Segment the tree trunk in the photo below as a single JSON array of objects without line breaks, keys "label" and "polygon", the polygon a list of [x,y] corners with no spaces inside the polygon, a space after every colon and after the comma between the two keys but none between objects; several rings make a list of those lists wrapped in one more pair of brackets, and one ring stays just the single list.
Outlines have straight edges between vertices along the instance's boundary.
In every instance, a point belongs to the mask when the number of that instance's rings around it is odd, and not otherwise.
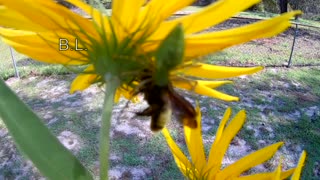
[{"label": "tree trunk", "polygon": [[279,0],[280,12],[280,13],[284,13],[287,12],[288,8],[288,0]]}]

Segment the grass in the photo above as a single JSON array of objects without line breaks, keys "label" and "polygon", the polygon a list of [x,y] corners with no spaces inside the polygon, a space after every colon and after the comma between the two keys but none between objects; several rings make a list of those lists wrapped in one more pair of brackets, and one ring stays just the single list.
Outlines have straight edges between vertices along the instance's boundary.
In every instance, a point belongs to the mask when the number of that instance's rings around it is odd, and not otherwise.
[{"label": "grass", "polygon": [[319,116],[314,119],[310,119],[308,116],[304,116],[296,122],[280,121],[276,127],[277,139],[279,140],[283,139],[287,139],[287,143],[296,144],[302,145],[302,148],[308,152],[308,156],[307,161],[303,175],[304,179],[312,180],[319,179],[313,175],[313,171],[315,164],[320,161],[320,157],[319,156],[320,152],[319,148],[320,144],[320,120]]},{"label": "grass", "polygon": [[[182,177],[178,169],[175,165],[172,158],[170,153],[168,151],[165,140],[160,134],[156,134],[153,136],[148,138],[145,142],[141,142],[137,137],[131,137],[123,136],[123,134],[118,134],[113,137],[113,141],[111,143],[111,154],[117,154],[121,157],[117,160],[111,160],[112,166],[116,167],[120,166],[129,167],[136,167],[144,168],[148,167],[152,173],[150,178],[168,179],[168,177],[181,179]],[[136,143],[140,141],[139,145]]]},{"label": "grass", "polygon": [[[320,126],[318,117],[306,117],[306,108],[315,106],[320,107],[319,100],[320,96],[319,78],[320,68],[299,68],[283,69],[279,68],[275,70],[268,69],[257,75],[243,79],[236,79],[234,85],[223,86],[220,90],[242,97],[242,101],[238,103],[228,103],[208,98],[200,97],[201,107],[206,107],[207,111],[203,113],[203,122],[212,124],[211,130],[203,135],[207,139],[212,139],[222,115],[227,106],[231,106],[233,110],[233,116],[241,109],[247,109],[247,122],[237,137],[245,140],[247,144],[254,150],[261,148],[260,140],[265,140],[267,145],[280,141],[284,141],[293,147],[287,146],[282,151],[287,158],[291,155],[297,155],[305,148],[308,152],[308,160],[304,173],[304,179],[315,179],[312,174],[315,163],[319,161],[319,132]],[[70,131],[80,137],[82,145],[80,150],[76,152],[77,157],[94,173],[96,168],[95,164],[98,156],[97,152],[98,146],[99,116],[101,109],[101,92],[96,94],[89,100],[85,101],[86,96],[80,94],[68,95],[62,101],[52,102],[42,97],[45,94],[52,94],[49,90],[61,84],[59,79],[71,81],[70,76],[51,76],[52,81],[48,81],[43,88],[35,88],[48,77],[37,77],[33,80],[23,79],[12,85],[13,89],[19,90],[19,95],[37,112],[42,116],[49,110],[53,112],[53,116],[59,120],[49,126],[52,132],[57,135],[66,130]],[[128,168],[149,168],[152,178],[169,179],[167,178],[182,179],[181,174],[177,168],[162,136],[158,134],[141,139],[135,136],[127,136],[120,133],[113,136],[111,151],[120,158],[111,161],[112,167],[122,166]],[[83,100],[82,106],[72,108],[65,104],[66,100],[71,103]],[[177,129],[172,132],[174,138],[181,142],[183,138],[182,133]],[[289,116],[296,111],[301,112],[302,116],[296,118]],[[16,176],[10,169],[2,169],[10,176]],[[185,144],[179,143],[182,149],[187,153]],[[56,97],[60,97],[68,92],[66,88],[63,93]],[[210,144],[206,144],[206,152],[210,149]],[[275,167],[271,163],[270,170]],[[274,132],[268,131],[269,126]],[[62,107],[63,111],[57,110]]]},{"label": "grass", "polygon": [[[303,179],[316,179],[320,177],[313,177],[313,170],[315,163],[319,161],[319,155],[320,153],[318,149],[320,141],[319,142],[320,137],[319,130],[320,126],[319,121],[319,115],[310,116],[306,116],[307,109],[310,107],[320,107],[319,100],[320,96],[319,95],[320,86],[319,81],[320,76],[315,76],[320,72],[319,68],[302,68],[298,69],[293,69],[285,70],[275,73],[268,72],[262,74],[269,82],[278,81],[277,86],[274,86],[266,91],[274,95],[274,99],[270,102],[265,101],[264,105],[269,106],[271,110],[265,112],[267,119],[269,119],[265,122],[275,130],[274,135],[275,133],[274,141],[284,141],[287,143],[292,143],[308,151],[308,159],[304,174]],[[252,114],[248,114],[249,123],[258,124],[251,121],[260,119],[257,113]],[[294,114],[295,110],[299,112],[303,115],[301,117],[289,116]],[[261,78],[260,75],[254,82]],[[282,85],[288,82],[288,85],[284,86]],[[255,98],[253,94],[250,98]],[[269,75],[273,73],[273,77]],[[297,151],[296,149],[291,152]]]},{"label": "grass", "polygon": [[[293,36],[289,37],[280,37],[275,39],[265,40],[257,40],[243,44],[239,46],[235,46],[214,54],[208,56],[207,59],[208,62],[218,64],[235,64],[241,65],[245,64],[250,65],[276,66],[287,65],[289,60],[291,49]],[[298,37],[296,42],[291,65],[308,65],[319,64],[319,55],[318,51],[314,48],[306,49],[305,44],[306,42],[303,37]],[[315,47],[320,48],[320,42],[319,44],[315,38],[314,45]]]}]

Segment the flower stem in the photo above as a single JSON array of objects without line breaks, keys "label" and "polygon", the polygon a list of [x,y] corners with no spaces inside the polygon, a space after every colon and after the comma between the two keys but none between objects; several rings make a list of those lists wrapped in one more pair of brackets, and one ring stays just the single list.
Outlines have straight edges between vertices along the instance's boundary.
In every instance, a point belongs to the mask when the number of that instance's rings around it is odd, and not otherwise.
[{"label": "flower stem", "polygon": [[106,75],[105,79],[108,84],[106,86],[105,96],[103,109],[102,116],[102,123],[100,131],[100,151],[99,155],[100,161],[100,179],[103,180],[107,180],[108,178],[109,162],[109,155],[110,135],[110,129],[112,116],[112,112],[115,93],[119,85],[119,80],[116,78]]}]

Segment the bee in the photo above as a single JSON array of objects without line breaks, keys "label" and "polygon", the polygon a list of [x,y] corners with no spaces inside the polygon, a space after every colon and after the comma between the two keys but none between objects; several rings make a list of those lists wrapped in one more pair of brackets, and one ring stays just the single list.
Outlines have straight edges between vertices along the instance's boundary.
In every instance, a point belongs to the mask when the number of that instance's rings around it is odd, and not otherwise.
[{"label": "bee", "polygon": [[175,114],[177,118],[182,124],[191,128],[196,128],[197,126],[196,116],[197,114],[191,103],[186,100],[185,98],[175,91],[170,81],[170,71],[171,71],[179,66],[183,63],[184,53],[184,32],[182,24],[178,24],[167,36],[161,43],[158,48],[154,53],[154,58],[155,60],[153,66],[142,70],[141,76],[137,79],[140,84],[137,89],[138,93],[142,93],[149,106],[141,112],[136,113],[137,115],[144,116],[151,116],[151,124],[150,126],[152,131],[160,131],[170,119],[172,114]]},{"label": "bee", "polygon": [[156,132],[161,130],[171,118],[172,114],[176,115],[176,117],[182,124],[191,128],[196,128],[197,126],[196,116],[197,114],[191,103],[188,101],[174,90],[171,83],[162,86],[156,85],[151,81],[144,84],[143,87],[139,88],[139,92],[142,93],[149,106],[141,112],[135,113],[139,116],[151,116],[151,120],[150,127],[152,131]]}]

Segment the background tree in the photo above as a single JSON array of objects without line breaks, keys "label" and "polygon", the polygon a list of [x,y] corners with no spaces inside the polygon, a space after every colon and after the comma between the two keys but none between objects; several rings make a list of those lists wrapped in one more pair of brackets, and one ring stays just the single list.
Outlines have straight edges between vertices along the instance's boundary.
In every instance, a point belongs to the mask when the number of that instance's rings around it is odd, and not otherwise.
[{"label": "background tree", "polygon": [[288,0],[279,0],[279,3],[280,13],[284,13],[288,11]]}]

